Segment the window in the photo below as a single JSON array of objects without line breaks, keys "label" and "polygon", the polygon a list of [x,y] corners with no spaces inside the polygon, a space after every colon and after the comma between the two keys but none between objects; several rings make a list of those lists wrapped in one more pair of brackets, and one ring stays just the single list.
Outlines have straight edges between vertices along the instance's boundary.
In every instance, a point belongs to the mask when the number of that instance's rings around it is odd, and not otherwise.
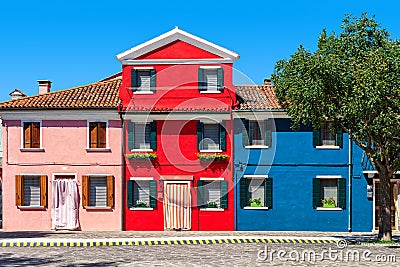
[{"label": "window", "polygon": [[269,119],[264,121],[250,121],[246,119],[242,119],[242,126],[243,124],[242,133],[242,144],[246,147],[250,146],[259,147],[266,147],[268,148],[272,146],[272,135],[273,123],[274,123],[273,119]]},{"label": "window", "polygon": [[343,133],[341,129],[335,131],[335,126],[334,122],[325,122],[321,127],[319,130],[314,130],[313,133],[313,146],[316,147],[342,147],[343,145]]},{"label": "window", "polygon": [[114,206],[114,176],[99,176],[82,176],[82,206],[85,208],[92,207],[109,208]]},{"label": "window", "polygon": [[16,175],[16,206],[23,207],[47,207],[47,176],[33,175]]},{"label": "window", "polygon": [[226,150],[226,130],[224,125],[215,123],[205,123],[199,122],[197,125],[197,133],[198,149],[201,151],[219,151]]},{"label": "window", "polygon": [[106,148],[107,144],[106,139],[106,122],[90,122],[89,125],[89,142],[90,148]]},{"label": "window", "polygon": [[23,137],[23,147],[26,148],[40,148],[40,122],[24,122],[23,125],[23,132],[24,130]]},{"label": "window", "polygon": [[128,196],[128,208],[156,208],[157,204],[156,193],[157,193],[156,180],[143,180],[139,179],[137,180],[129,180],[127,184]]},{"label": "window", "polygon": [[240,203],[242,208],[248,207],[257,208],[268,207],[268,209],[272,209],[272,178],[261,178],[257,177],[251,178],[242,178],[240,181]]},{"label": "window", "polygon": [[151,93],[155,92],[156,84],[156,73],[154,69],[132,69],[131,74],[132,91],[138,93],[142,92],[143,93]]},{"label": "window", "polygon": [[346,209],[346,179],[342,178],[333,179],[329,178],[313,178],[313,208],[337,208]]},{"label": "window", "polygon": [[128,146],[130,150],[156,150],[156,122],[144,123],[136,123],[130,122],[128,125]]},{"label": "window", "polygon": [[198,202],[198,206],[201,208],[219,208],[224,209],[228,207],[228,196],[227,198],[228,190],[228,182],[224,180],[216,180],[210,181],[200,180],[197,182],[198,194],[197,198]]},{"label": "window", "polygon": [[213,93],[220,92],[223,90],[224,86],[224,80],[223,69],[218,67],[211,67],[209,68],[199,68],[198,73],[199,91],[202,92],[209,92]]}]

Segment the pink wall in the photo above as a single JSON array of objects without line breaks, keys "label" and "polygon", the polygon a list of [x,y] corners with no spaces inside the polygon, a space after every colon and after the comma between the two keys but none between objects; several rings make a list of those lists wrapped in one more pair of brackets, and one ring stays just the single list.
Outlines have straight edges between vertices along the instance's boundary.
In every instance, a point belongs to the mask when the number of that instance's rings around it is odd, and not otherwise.
[{"label": "pink wall", "polygon": [[[3,170],[3,192],[13,192],[3,194],[3,230],[49,230],[51,226],[51,201],[52,197],[51,184],[53,174],[76,174],[80,197],[82,192],[82,175],[93,174],[108,174],[115,177],[115,202],[113,210],[86,210],[80,205],[79,215],[82,230],[121,230],[121,213],[122,209],[121,182],[121,123],[117,120],[108,121],[107,138],[110,151],[104,152],[87,152],[87,124],[86,120],[66,121],[47,120],[42,122],[42,145],[44,152],[32,152],[20,151],[21,145],[21,121],[7,121],[3,122],[3,141],[4,147]],[[15,204],[15,175],[21,174],[40,174],[48,176],[48,207],[43,210],[19,210]]]}]

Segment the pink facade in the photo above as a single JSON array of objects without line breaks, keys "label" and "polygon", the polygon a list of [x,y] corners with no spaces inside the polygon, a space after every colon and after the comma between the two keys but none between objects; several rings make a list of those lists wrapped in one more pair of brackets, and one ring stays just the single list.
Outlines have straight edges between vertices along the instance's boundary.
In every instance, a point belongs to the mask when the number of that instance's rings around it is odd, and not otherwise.
[{"label": "pink facade", "polygon": [[[107,118],[102,118],[102,111],[96,111],[96,120],[92,113],[88,119],[84,121],[85,115],[80,115],[81,119],[69,119],[67,115],[63,115],[63,120],[57,120],[51,111],[40,113],[47,118],[54,118],[54,120],[40,120],[41,114],[36,116],[35,121],[40,121],[41,129],[41,149],[22,149],[23,132],[21,120],[7,119],[7,114],[3,115],[3,143],[4,147],[3,170],[3,230],[50,230],[52,226],[51,208],[52,204],[52,181],[61,175],[68,175],[77,182],[80,201],[79,206],[79,230],[121,230],[122,205],[121,187],[121,123],[118,119],[117,112],[113,113],[115,118],[110,119],[110,111]],[[88,175],[105,175],[114,177],[114,206],[107,208],[82,208],[82,177]],[[26,207],[17,207],[16,202],[16,179],[17,175],[36,175],[47,176],[47,206],[34,208]],[[107,123],[106,135],[107,143],[106,149],[88,149],[88,121],[103,121]],[[73,115],[73,111],[68,111]]]}]

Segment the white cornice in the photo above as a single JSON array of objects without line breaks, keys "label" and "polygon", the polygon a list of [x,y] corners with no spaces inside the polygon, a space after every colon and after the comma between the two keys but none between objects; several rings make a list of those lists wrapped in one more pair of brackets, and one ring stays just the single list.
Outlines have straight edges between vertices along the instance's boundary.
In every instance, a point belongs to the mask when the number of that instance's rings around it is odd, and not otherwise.
[{"label": "white cornice", "polygon": [[16,111],[1,111],[1,118],[4,120],[33,120],[31,119],[40,120],[96,120],[100,119],[115,120],[119,120],[120,118],[118,113],[116,109],[114,110],[66,110],[54,110]]},{"label": "white cornice", "polygon": [[279,119],[283,118],[284,119],[289,119],[290,117],[283,111],[267,111],[269,110],[261,111],[257,111],[245,110],[247,111],[241,110],[234,110],[233,113],[233,117],[236,118],[253,119],[255,120],[260,119],[267,119],[272,118]]},{"label": "white cornice", "polygon": [[228,58],[210,58],[208,59],[157,59],[141,60],[127,59],[121,60],[122,64],[125,65],[179,65],[200,64],[216,64],[233,63],[233,60]]},{"label": "white cornice", "polygon": [[166,45],[177,40],[180,40],[200,48],[223,58],[229,58],[233,61],[239,58],[239,55],[229,50],[186,32],[176,27],[174,29],[159,36],[141,44],[130,49],[117,55],[117,59],[122,62],[127,59],[133,59]]}]

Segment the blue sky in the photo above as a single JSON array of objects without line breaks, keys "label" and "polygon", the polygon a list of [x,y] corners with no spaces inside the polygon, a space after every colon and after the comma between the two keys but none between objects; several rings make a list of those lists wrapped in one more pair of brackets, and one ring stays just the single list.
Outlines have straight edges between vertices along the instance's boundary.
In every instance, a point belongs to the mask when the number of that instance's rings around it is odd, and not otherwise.
[{"label": "blue sky", "polygon": [[175,26],[238,53],[242,57],[233,65],[256,83],[262,83],[263,79],[271,75],[276,61],[291,56],[300,44],[311,50],[315,50],[317,38],[322,29],[326,28],[329,32],[340,29],[341,21],[347,13],[359,16],[364,10],[370,15],[376,15],[376,19],[391,33],[393,38],[400,39],[400,27],[398,13],[400,9],[400,2],[396,1],[357,0],[315,1],[308,0],[298,1],[226,1],[222,0],[184,1],[90,1],[62,0],[20,1],[16,0],[0,2],[0,101],[8,100],[10,92],[17,88],[29,95],[37,94],[37,79],[50,79],[53,83],[52,90],[64,89],[80,85],[88,84],[120,71],[121,67],[115,56],[119,53],[170,30]]}]

